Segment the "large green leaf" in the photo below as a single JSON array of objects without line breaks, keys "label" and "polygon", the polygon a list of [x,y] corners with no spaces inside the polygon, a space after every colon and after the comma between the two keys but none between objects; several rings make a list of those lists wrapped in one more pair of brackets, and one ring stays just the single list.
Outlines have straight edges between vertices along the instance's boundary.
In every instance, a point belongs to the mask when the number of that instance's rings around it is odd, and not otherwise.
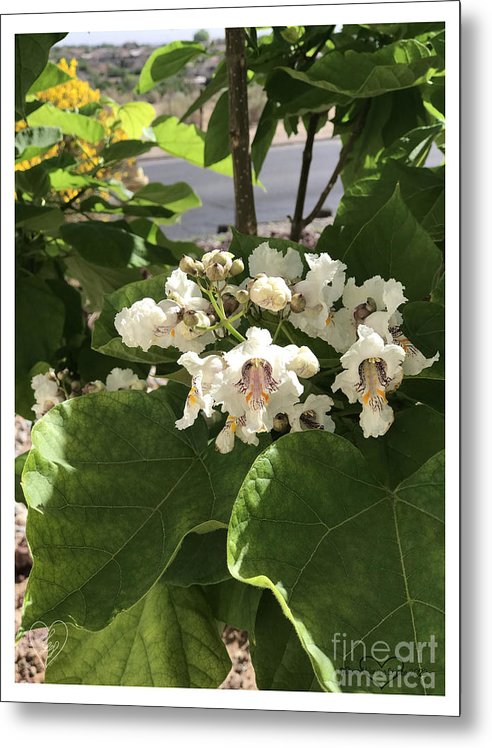
[{"label": "large green leaf", "polygon": [[161,578],[166,584],[184,587],[189,587],[193,585],[203,585],[216,584],[231,578],[227,568],[226,551],[227,532],[224,528],[212,532],[200,533],[191,533],[185,537],[176,557]]},{"label": "large green leaf", "polygon": [[143,66],[135,93],[142,94],[148,92],[159,82],[178,73],[186,64],[199,55],[205,53],[204,47],[200,44],[194,42],[180,41],[174,41],[155,50],[153,52]]},{"label": "large green leaf", "polygon": [[44,91],[55,86],[65,83],[72,80],[71,76],[54,63],[48,62],[42,73],[35,81],[29,89],[28,94],[33,95]]},{"label": "large green leaf", "polygon": [[[17,133],[15,137],[16,159],[21,159],[26,149],[37,149],[37,153],[44,151],[61,140],[62,136],[61,130],[56,127],[36,127],[32,128],[25,128]],[[35,154],[35,150],[30,150],[30,154]]]},{"label": "large green leaf", "polygon": [[306,73],[290,68],[280,68],[281,72],[302,83],[342,96],[342,101],[352,98],[365,98],[378,96],[387,92],[412,87],[425,82],[433,75],[440,65],[440,59],[423,44],[414,40],[404,40],[385,46],[374,52],[357,52],[349,50],[344,53],[336,51],[330,52],[315,62]]},{"label": "large green leaf", "polygon": [[137,102],[129,102],[117,108],[115,115],[120,121],[120,125],[130,139],[141,139],[143,128],[147,128],[155,117],[155,109],[150,103],[143,101]]},{"label": "large green leaf", "polygon": [[439,361],[435,363],[429,368],[423,370],[419,376],[423,378],[444,379],[445,313],[443,306],[430,302],[414,302],[406,305],[402,308],[404,323],[404,329],[409,340],[427,357],[433,357],[437,351],[440,355]]},{"label": "large green leaf", "polygon": [[118,267],[104,267],[87,261],[75,251],[64,260],[68,276],[75,279],[79,282],[83,292],[85,306],[91,311],[100,311],[103,305],[104,295],[110,293],[124,285],[134,281],[141,277],[141,273],[138,268]]},{"label": "large green leaf", "polygon": [[227,86],[227,69],[224,58],[222,59],[217,66],[213,76],[207,84],[202,92],[190,106],[181,119],[181,121],[185,121],[192,113],[198,109],[202,108],[205,103],[213,96]]},{"label": "large green leaf", "polygon": [[168,209],[177,213],[185,212],[190,209],[200,207],[202,203],[190,185],[184,182],[179,182],[167,185],[156,182],[151,182],[135,192],[131,202],[136,202],[143,205],[148,204],[155,204],[164,206]]},{"label": "large green leaf", "polygon": [[350,227],[350,232],[357,233],[365,222],[366,224],[390,198],[398,184],[402,198],[417,220],[435,242],[444,239],[444,173],[442,169],[418,168],[394,161],[387,161],[380,170],[364,177],[356,182],[346,191],[338,208],[334,226],[326,229],[326,237],[322,236],[318,244],[321,249],[326,238],[341,226]]},{"label": "large green leaf", "polygon": [[[258,457],[244,482],[234,506],[229,529],[228,558],[230,571],[237,579],[259,587],[270,588],[293,625],[311,661],[319,681],[325,690],[360,690],[381,693],[443,693],[443,608],[444,586],[442,454],[436,455],[391,493],[377,482],[361,453],[345,439],[330,433],[307,432],[282,437]],[[382,686],[370,674],[355,684],[349,678],[351,671],[373,671],[375,667],[387,671]],[[387,673],[400,667],[407,673],[414,671],[413,686]],[[417,662],[417,645],[431,642],[434,635],[437,646],[433,663],[431,645],[422,649],[422,663]],[[388,646],[382,662],[378,664],[382,644]],[[410,662],[400,661],[410,652],[415,649]]]},{"label": "large green leaf", "polygon": [[40,206],[24,203],[15,203],[15,226],[30,231],[48,231],[55,232],[64,220],[63,212],[57,207]]},{"label": "large green leaf", "polygon": [[[385,435],[376,439],[364,437],[358,423],[350,438],[362,453],[371,466],[371,470],[381,484],[386,486],[391,490],[417,470],[431,457],[444,448],[444,419],[442,413],[421,403],[410,408],[406,399],[404,409],[396,411],[394,423]],[[390,396],[390,404],[398,408],[399,392],[394,396]],[[405,378],[403,383],[410,381],[417,381],[412,378]]]},{"label": "large green leaf", "polygon": [[127,611],[120,614],[109,626],[98,632],[90,632],[71,625],[57,624],[50,636],[51,655],[48,660],[46,672],[46,683],[135,686],[217,688],[229,672],[231,663],[216,628],[204,596],[198,587],[183,589],[168,586],[160,580],[140,602]]},{"label": "large green leaf", "polygon": [[259,120],[255,134],[251,146],[251,156],[256,176],[258,177],[276,132],[278,123],[277,108],[275,102],[267,100]]},{"label": "large green leaf", "polygon": [[[176,117],[168,116],[158,117],[153,126],[153,130],[158,146],[172,155],[186,160],[194,165],[201,167],[205,167],[205,134],[194,125],[181,123]],[[230,156],[221,161],[213,164],[209,168],[214,171],[232,177],[232,160]]]},{"label": "large green leaf", "polygon": [[230,147],[229,128],[228,124],[229,120],[229,100],[228,89],[221,94],[210,117],[205,137],[204,156],[204,166],[208,167],[227,158],[231,152]]},{"label": "large green leaf", "polygon": [[147,152],[156,145],[152,141],[144,142],[133,139],[127,139],[113,143],[102,150],[100,155],[106,162],[123,160],[129,158],[135,158]]},{"label": "large green leaf", "polygon": [[302,647],[294,627],[291,622],[284,614],[274,596],[267,589],[262,595],[258,608],[255,627],[255,640],[251,645],[251,657],[255,672],[257,687],[261,690],[316,691],[322,690],[315,675],[310,659]]},{"label": "large green leaf", "polygon": [[152,261],[166,263],[174,263],[174,257],[164,248],[158,248],[146,242],[142,237],[138,236],[124,228],[100,221],[87,221],[80,223],[71,223],[63,225],[61,232],[63,239],[77,250],[78,254],[89,263],[108,268],[122,268],[130,265],[136,267],[147,265]]},{"label": "large green leaf", "polygon": [[410,301],[427,298],[435,284],[437,276],[442,264],[442,254],[428,234],[418,222],[401,196],[399,185],[397,185],[392,195],[361,228],[354,227],[354,231],[337,233],[336,230],[326,234],[326,241],[321,242],[322,247],[334,257],[343,261],[347,266],[349,275],[354,276],[358,283],[363,283],[366,279],[378,274],[387,279],[394,278],[402,282],[405,287],[405,294]]},{"label": "large green leaf", "polygon": [[129,307],[138,300],[145,298],[151,298],[158,302],[164,299],[165,295],[164,289],[168,274],[162,274],[149,279],[128,284],[105,297],[101,315],[95,323],[92,342],[93,348],[101,353],[130,361],[152,364],[174,362],[179,358],[179,352],[173,348],[161,348],[157,346],[153,346],[146,352],[139,348],[130,348],[123,343],[114,326],[114,320],[117,313],[125,307]]},{"label": "large green leaf", "polygon": [[16,283],[15,305],[16,332],[15,347],[16,387],[17,412],[27,418],[32,418],[33,414],[21,406],[25,401],[25,388],[30,388],[30,380],[33,374],[32,369],[38,362],[48,362],[53,364],[56,356],[56,351],[62,346],[65,317],[65,308],[63,303],[53,292],[46,282],[40,278],[33,277],[20,280]]},{"label": "large green leaf", "polygon": [[25,97],[28,90],[44,70],[46,65],[51,47],[66,36],[66,33],[48,33],[44,34],[15,34],[15,110],[20,115],[24,115]]},{"label": "large green leaf", "polygon": [[201,418],[187,431],[178,431],[173,424],[182,410],[187,389],[180,385],[168,385],[150,394],[139,392],[103,392],[67,401],[48,412],[35,426],[32,434],[33,446],[23,472],[22,484],[29,508],[27,534],[34,562],[25,599],[23,625],[25,630],[40,620],[48,624],[58,620],[73,623],[90,630],[102,629],[120,612],[129,608],[144,596],[173,560],[185,536],[192,531],[210,531],[227,525],[232,505],[242,480],[258,451],[246,445],[239,445],[230,459],[216,452],[213,443],[208,446],[206,425]]},{"label": "large green leaf", "polygon": [[261,590],[233,579],[229,576],[228,580],[205,587],[204,591],[215,619],[224,624],[247,631],[250,638],[254,638],[255,626],[258,607],[262,594]]},{"label": "large green leaf", "polygon": [[26,505],[26,501],[24,495],[21,484],[21,477],[25,462],[29,453],[25,452],[24,453],[17,455],[15,459],[15,482],[14,493],[15,501]]},{"label": "large green leaf", "polygon": [[95,119],[81,114],[62,110],[51,104],[47,103],[27,116],[27,121],[30,127],[45,126],[57,127],[61,130],[63,134],[77,137],[91,143],[97,143],[103,139],[105,134],[103,125]]}]

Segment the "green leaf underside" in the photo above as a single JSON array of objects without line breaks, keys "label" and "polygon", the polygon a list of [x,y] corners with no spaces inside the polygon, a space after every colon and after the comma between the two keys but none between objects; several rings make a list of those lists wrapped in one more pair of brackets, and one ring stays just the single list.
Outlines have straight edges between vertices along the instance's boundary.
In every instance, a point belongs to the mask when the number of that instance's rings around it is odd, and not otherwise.
[{"label": "green leaf underside", "polygon": [[99,393],[68,401],[50,411],[33,429],[33,448],[24,468],[22,484],[29,508],[27,535],[34,560],[25,599],[23,625],[26,630],[38,620],[48,624],[58,619],[92,630],[103,628],[118,613],[134,605],[154,584],[174,558],[185,536],[191,532],[213,530],[227,525],[232,505],[242,480],[257,453],[252,447],[239,444],[230,460],[216,453],[213,443],[207,447],[207,429],[200,418],[190,430],[178,431],[173,424],[182,410],[186,389],[180,385],[169,385],[149,395],[141,392]]},{"label": "green leaf underside", "polygon": [[290,68],[278,68],[281,72],[302,83],[348,98],[365,98],[380,95],[390,91],[411,87],[424,82],[432,75],[439,63],[438,57],[430,52],[425,45],[414,40],[404,40],[384,47],[376,52],[355,52],[351,50],[344,53],[334,52],[324,56],[313,64],[307,74]]},{"label": "green leaf underside", "polygon": [[[296,630],[324,690],[358,690],[378,693],[443,694],[443,598],[444,594],[442,496],[443,454],[436,454],[390,493],[372,477],[370,466],[355,447],[341,437],[327,433],[306,432],[281,438],[258,457],[242,486],[231,517],[228,546],[228,561],[231,574],[243,582],[271,589]],[[437,639],[436,663],[430,662],[430,648],[422,648],[422,666],[415,660],[404,667],[417,673],[414,688],[399,684],[395,675],[382,687],[374,682],[343,683],[343,674],[370,668],[371,645],[382,639],[393,653],[399,642],[429,642],[433,633]],[[419,677],[421,671],[434,673],[434,690],[426,686],[425,676]],[[338,633],[340,642],[335,650],[333,639]],[[345,656],[342,649],[344,639],[349,642]],[[343,669],[339,680],[334,669]],[[352,647],[350,641],[366,644]]]},{"label": "green leaf underside", "polygon": [[259,602],[262,595],[261,590],[233,579],[229,575],[229,579],[203,588],[207,599],[215,619],[220,622],[248,632],[250,638],[254,638],[255,624]]},{"label": "green leaf underside", "polygon": [[255,627],[255,640],[251,648],[251,655],[255,673],[257,686],[261,690],[315,691],[322,690],[315,675],[309,658],[302,646],[291,622],[283,613],[274,596],[266,589],[262,595],[258,609]]},{"label": "green leaf underside", "polygon": [[229,672],[231,663],[217,630],[202,591],[197,587],[186,589],[171,587],[159,581],[138,604],[129,610],[120,614],[110,625],[98,632],[90,632],[71,625],[57,624],[49,640],[53,653],[46,668],[46,682],[64,684],[70,683],[96,685],[217,688]]},{"label": "green leaf underside", "polygon": [[361,283],[377,274],[386,279],[397,278],[405,287],[405,295],[410,301],[423,299],[430,294],[442,263],[442,254],[427,233],[417,221],[401,197],[398,185],[392,195],[367,223],[363,224],[357,233],[349,231],[347,240],[343,230],[338,236],[332,235],[333,243],[327,242],[327,246],[323,245],[323,249],[330,252],[331,256],[343,261],[347,266],[349,276],[354,276],[357,282]]},{"label": "green leaf underside", "polygon": [[67,33],[49,33],[45,34],[15,34],[15,111],[20,115],[24,115],[25,97],[28,90],[42,73],[47,63],[50,49],[54,44],[65,37]]},{"label": "green leaf underside", "polygon": [[160,579],[167,584],[185,587],[198,584],[203,585],[216,584],[231,578],[227,568],[226,550],[227,534],[226,529],[219,529],[213,532],[199,533],[191,533],[185,537],[176,557]]}]

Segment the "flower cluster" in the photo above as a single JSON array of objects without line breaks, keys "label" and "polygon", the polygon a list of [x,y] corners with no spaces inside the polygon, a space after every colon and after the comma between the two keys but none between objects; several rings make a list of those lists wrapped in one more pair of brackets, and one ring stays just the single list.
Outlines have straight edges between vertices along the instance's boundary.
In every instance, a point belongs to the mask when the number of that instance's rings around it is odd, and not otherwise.
[{"label": "flower cluster", "polygon": [[35,403],[32,407],[37,420],[59,403],[77,396],[105,390],[109,391],[128,390],[145,390],[147,386],[146,380],[140,380],[136,374],[129,368],[123,369],[116,367],[107,375],[105,383],[97,379],[81,388],[80,382],[71,379],[67,370],[56,372],[52,369],[45,373],[40,373],[31,378],[31,386],[34,392]]},{"label": "flower cluster", "polygon": [[[303,255],[308,268],[305,274],[303,260],[293,247],[284,253],[263,242],[249,256],[249,276],[238,283],[232,279],[243,274],[245,264],[230,252],[213,250],[197,260],[185,255],[164,286],[166,298],[158,301],[148,298],[139,300],[116,315],[115,326],[124,344],[148,351],[151,346],[178,348],[183,354],[177,361],[192,377],[183,415],[176,423],[178,429],[189,428],[201,411],[209,418],[217,407],[228,417],[216,440],[217,449],[223,453],[232,450],[236,436],[245,443],[258,444],[258,434],[275,430],[281,432],[315,429],[335,430],[335,424],[329,414],[334,402],[328,394],[310,394],[303,402],[304,380],[316,375],[320,369],[319,361],[309,347],[296,345],[286,322],[313,338],[320,338],[341,354],[339,371],[332,385],[333,392],[342,391],[351,403],[361,403],[360,424],[365,437],[377,437],[385,434],[395,417],[386,397],[398,388],[405,374],[415,375],[438,360],[439,354],[428,360],[405,336],[401,328],[403,319],[399,309],[406,301],[402,284],[394,279],[385,280],[377,275],[358,286],[353,278],[346,279],[346,265],[324,253]],[[220,339],[228,335],[238,342],[231,350],[221,350]],[[292,343],[282,346],[276,343],[280,330]],[[199,354],[213,344],[215,350],[202,358]],[[273,338],[268,326],[276,327]]]}]

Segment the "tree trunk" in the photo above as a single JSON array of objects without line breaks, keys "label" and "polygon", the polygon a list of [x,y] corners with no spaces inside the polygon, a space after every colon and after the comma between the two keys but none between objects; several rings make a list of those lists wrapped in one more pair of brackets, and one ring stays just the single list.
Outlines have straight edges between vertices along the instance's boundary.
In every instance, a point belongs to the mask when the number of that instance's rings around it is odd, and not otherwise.
[{"label": "tree trunk", "polygon": [[228,72],[229,92],[229,133],[233,166],[235,201],[235,225],[238,230],[246,234],[257,234],[257,225],[253,189],[249,137],[249,124],[245,48],[245,37],[243,28],[226,28],[226,60]]}]

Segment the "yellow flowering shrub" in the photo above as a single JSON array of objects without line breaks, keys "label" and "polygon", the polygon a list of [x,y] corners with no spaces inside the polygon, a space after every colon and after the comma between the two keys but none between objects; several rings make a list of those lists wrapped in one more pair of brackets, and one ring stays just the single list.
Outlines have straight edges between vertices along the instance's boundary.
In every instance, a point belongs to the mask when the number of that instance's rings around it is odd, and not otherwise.
[{"label": "yellow flowering shrub", "polygon": [[[104,141],[97,145],[78,139],[66,135],[62,142],[55,145],[43,154],[20,162],[15,165],[15,171],[25,171],[39,164],[43,161],[58,155],[64,150],[72,154],[76,159],[77,163],[73,171],[79,174],[94,172],[94,176],[99,179],[110,178],[121,180],[127,175],[127,171],[121,168],[117,171],[103,168],[97,169],[100,160],[98,154],[99,149],[105,145]],[[77,78],[77,60],[73,58],[69,63],[64,57],[58,63],[59,68],[70,76],[71,80],[38,93],[36,98],[64,110],[78,110],[88,104],[100,101],[100,90],[92,88],[88,82]],[[129,138],[123,128],[115,127],[116,118],[113,112],[108,108],[101,107],[95,116],[103,126],[107,137],[111,136],[112,143]],[[77,190],[69,189],[59,193],[65,203],[77,196]],[[20,120],[16,122],[15,129],[17,133],[27,126],[25,121]],[[132,166],[135,160],[130,158],[127,162],[128,166]],[[110,196],[105,192],[106,197]]]}]

